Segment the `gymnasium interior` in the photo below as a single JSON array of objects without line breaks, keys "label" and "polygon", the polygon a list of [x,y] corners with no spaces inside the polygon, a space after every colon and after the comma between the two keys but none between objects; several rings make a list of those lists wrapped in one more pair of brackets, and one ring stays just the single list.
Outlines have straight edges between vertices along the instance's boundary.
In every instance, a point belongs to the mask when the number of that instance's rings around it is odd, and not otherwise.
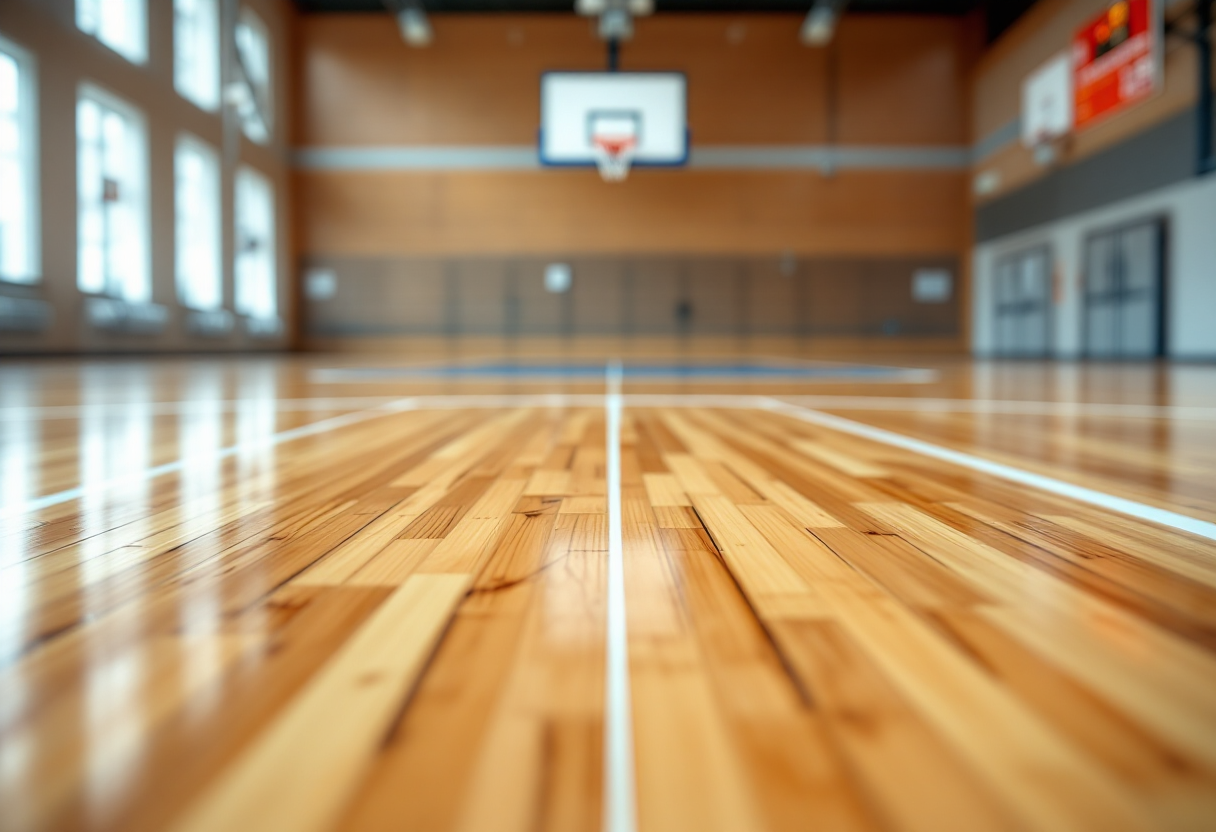
[{"label": "gymnasium interior", "polygon": [[1216,166],[1210,0],[0,0],[0,831],[374,832],[1041,832],[1216,829]]}]

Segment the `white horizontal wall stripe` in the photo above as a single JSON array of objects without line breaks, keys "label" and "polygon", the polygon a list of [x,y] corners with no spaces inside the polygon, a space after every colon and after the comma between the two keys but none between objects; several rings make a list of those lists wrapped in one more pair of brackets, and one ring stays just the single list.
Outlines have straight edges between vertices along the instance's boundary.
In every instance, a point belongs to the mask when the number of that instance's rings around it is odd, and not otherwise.
[{"label": "white horizontal wall stripe", "polygon": [[[797,170],[894,169],[964,170],[970,167],[971,150],[963,146],[845,146],[805,145],[759,146],[713,146],[693,149],[688,166],[695,169]],[[536,147],[529,145],[512,146],[405,146],[304,148],[294,151],[294,163],[297,169],[323,171],[399,171],[541,170]]]},{"label": "white horizontal wall stripe", "polygon": [[469,170],[536,169],[540,167],[536,148],[528,145],[520,146],[399,146],[369,147],[330,147],[301,149],[294,152],[294,164],[297,169],[334,171],[387,170]]},{"label": "white horizontal wall stripe", "polygon": [[1020,139],[1021,133],[1021,117],[1016,117],[979,140],[974,146],[972,152],[973,161],[977,163],[983,161],[998,151]]},{"label": "white horizontal wall stripe", "polygon": [[805,146],[728,146],[693,148],[689,166],[700,168],[721,169],[939,169],[953,170],[969,168],[970,162],[970,150],[961,146],[904,147],[896,146],[837,146],[809,145]]}]

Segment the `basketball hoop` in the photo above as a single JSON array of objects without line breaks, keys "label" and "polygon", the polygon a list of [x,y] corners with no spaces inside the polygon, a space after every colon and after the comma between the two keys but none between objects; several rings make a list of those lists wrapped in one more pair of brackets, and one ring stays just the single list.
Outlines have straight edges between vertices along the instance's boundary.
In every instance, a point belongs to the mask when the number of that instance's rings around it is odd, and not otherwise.
[{"label": "basketball hoop", "polygon": [[689,136],[686,119],[686,79],[682,73],[604,72],[551,72],[542,74],[541,105],[542,124],[539,133],[539,160],[542,165],[568,167],[596,167],[605,182],[624,181],[634,166],[680,166],[687,163],[689,154]]},{"label": "basketball hoop", "polygon": [[636,146],[636,138],[632,136],[611,136],[597,135],[592,137],[597,167],[604,181],[615,182],[625,180],[629,172]]},{"label": "basketball hoop", "polygon": [[1061,161],[1068,138],[1074,126],[1073,61],[1071,50],[1060,51],[1024,78],[1021,91],[1021,137],[1023,146],[1030,150],[1035,163],[1041,167],[1051,167]]},{"label": "basketball hoop", "polygon": [[1037,131],[1031,144],[1032,155],[1036,164],[1043,167],[1050,167],[1060,160],[1065,143],[1066,137],[1044,131]]}]

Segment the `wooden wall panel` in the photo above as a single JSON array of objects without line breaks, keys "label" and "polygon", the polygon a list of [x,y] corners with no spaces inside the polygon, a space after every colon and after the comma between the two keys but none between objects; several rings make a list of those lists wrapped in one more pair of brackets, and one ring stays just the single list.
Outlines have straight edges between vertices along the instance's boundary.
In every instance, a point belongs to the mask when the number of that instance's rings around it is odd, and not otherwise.
[{"label": "wooden wall panel", "polygon": [[[622,47],[621,67],[627,70],[656,69],[684,71],[689,77],[689,122],[697,144],[821,143],[828,139],[828,60],[838,56],[838,141],[871,144],[961,144],[967,142],[966,86],[968,25],[957,17],[852,16],[844,20],[833,49],[809,49],[797,40],[802,15],[660,15],[637,21],[635,39]],[[301,113],[297,145],[532,144],[539,124],[539,75],[547,69],[602,69],[605,51],[588,21],[568,15],[433,16],[436,40],[427,49],[408,49],[388,15],[306,15],[301,26]]]},{"label": "wooden wall panel", "polygon": [[828,51],[802,47],[797,36],[801,16],[704,16],[662,15],[638,22],[636,38],[623,48],[623,69],[665,69],[682,71],[688,76],[689,124],[695,144],[821,143],[828,140],[827,111]]},{"label": "wooden wall panel", "polygon": [[[975,70],[972,94],[972,129],[975,140],[980,140],[1019,117],[1021,85],[1027,75],[1055,54],[1070,47],[1075,29],[1105,7],[1105,0],[1041,0],[980,59]],[[1165,120],[1194,104],[1197,86],[1195,49],[1177,37],[1165,38],[1164,87],[1158,95],[1075,134],[1060,151],[1060,165],[1081,160]],[[978,169],[997,173],[1001,186],[975,201],[987,202],[1045,175],[1050,169],[1035,163],[1029,150],[1021,146],[1020,141],[1005,146],[979,163]],[[1181,11],[1176,3],[1166,13],[1172,16]]]},{"label": "wooden wall panel", "polygon": [[[697,309],[689,334],[790,332],[802,325],[808,298],[790,298],[794,284],[780,275],[751,273],[748,256],[878,257],[947,257],[959,265],[969,241],[968,172],[912,170],[842,171],[831,177],[813,170],[687,170],[636,170],[624,184],[608,185],[588,170],[296,172],[295,193],[304,258],[508,258],[514,264],[500,274],[477,277],[504,308],[461,311],[460,332],[648,332],[668,327],[675,297],[689,297]],[[683,70],[689,78],[689,120],[694,146],[807,144],[957,146],[968,142],[967,75],[971,62],[971,23],[950,17],[848,16],[830,49],[808,49],[797,40],[802,15],[661,15],[637,21],[636,37],[622,48],[622,69]],[[589,21],[566,15],[434,16],[435,41],[428,49],[408,49],[388,15],[305,16],[300,26],[298,147],[532,145],[539,122],[539,77],[545,69],[601,69],[605,52]],[[548,259],[651,255],[721,259],[688,266],[636,262],[636,266],[605,265],[605,296],[585,290],[568,309],[550,298],[542,309],[523,280]],[[426,296],[438,332],[441,328],[432,292]],[[367,317],[369,331],[381,325],[378,311]]]},{"label": "wooden wall panel", "polygon": [[879,254],[960,252],[969,244],[966,172],[842,172],[830,178],[813,171],[637,171],[622,185],[605,185],[592,170],[553,170],[534,172],[418,173],[297,173],[296,189],[308,252],[315,255],[536,254],[635,252],[642,253],[802,253]]},{"label": "wooden wall panel", "polygon": [[435,42],[425,50],[406,47],[392,18],[388,14],[306,15],[301,26],[301,109],[297,145],[460,144],[529,144],[536,140],[540,72],[557,66],[579,69],[599,69],[603,55],[585,22],[571,16],[433,16]]},{"label": "wooden wall panel", "polygon": [[837,140],[844,144],[882,145],[887,144],[966,144],[969,136],[965,101],[970,69],[969,27],[959,19],[944,27],[938,18],[902,16],[847,18],[838,33],[834,48],[838,56],[840,84],[840,122]]}]

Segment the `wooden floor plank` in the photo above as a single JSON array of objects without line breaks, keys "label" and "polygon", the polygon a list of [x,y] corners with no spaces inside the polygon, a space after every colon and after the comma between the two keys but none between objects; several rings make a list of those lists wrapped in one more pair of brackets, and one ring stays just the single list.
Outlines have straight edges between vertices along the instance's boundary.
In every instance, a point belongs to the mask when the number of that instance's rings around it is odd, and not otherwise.
[{"label": "wooden floor plank", "polygon": [[380,739],[405,700],[456,607],[471,586],[471,575],[414,575],[396,590],[239,760],[171,827],[176,830],[254,829],[307,831],[329,829],[356,789]]},{"label": "wooden floor plank", "polygon": [[768,829],[793,831],[802,829],[861,830],[880,828],[878,820],[826,730],[818,702],[808,699],[788,671],[766,630],[728,572],[707,533],[702,527],[659,532],[664,549],[678,578],[678,588],[721,711],[728,721],[736,753]]},{"label": "wooden floor plank", "polygon": [[[503,475],[516,493],[468,600],[461,609],[412,705],[376,760],[342,827],[353,829],[425,828],[430,829],[592,829],[598,824],[601,771],[602,621],[602,564],[607,532],[601,522],[580,537],[579,549],[571,551],[582,515],[557,514],[558,496],[522,495],[525,479],[512,479],[521,459],[555,465],[554,442],[584,440],[593,421],[581,417],[561,420],[543,430],[544,442],[530,441],[504,462]],[[566,465],[573,464],[573,452],[559,455]],[[433,754],[433,743],[444,745],[443,753]]]},{"label": "wooden floor plank", "polygon": [[[1127,800],[1101,770],[1043,725],[1017,699],[983,673],[968,657],[955,651],[927,623],[860,578],[852,575],[826,547],[811,545],[806,535],[777,514],[756,508],[747,513],[760,532],[798,561],[815,562],[815,571],[831,577],[819,589],[833,615],[925,720],[955,749],[1023,824],[1037,828],[1136,829],[1149,827],[1139,806]],[[1046,781],[1041,772],[1052,772]]]},{"label": "wooden floor plank", "polygon": [[[1202,692],[1216,683],[1216,657],[1156,627],[1020,561],[1005,556],[910,508],[883,504],[866,508],[881,515],[886,522],[898,525],[912,541],[1003,602],[982,612],[1057,663],[1105,692],[1107,696],[1181,750],[1211,764],[1216,756],[1216,702]],[[1044,618],[1039,611],[1045,608],[1055,614],[1055,620]]]},{"label": "wooden floor plank", "polygon": [[638,780],[638,810],[640,830],[714,830],[759,829],[762,824],[760,811],[733,745],[728,723],[720,712],[694,633],[688,625],[668,559],[660,556],[653,516],[643,490],[634,487],[632,498],[623,498],[622,519],[629,618],[630,657]]},{"label": "wooden floor plank", "polygon": [[[208,362],[212,394],[189,393],[203,370],[188,362],[32,365],[16,376],[0,366],[0,383],[26,385],[30,406],[4,406],[0,459],[6,502],[82,486],[88,494],[4,520],[0,542],[0,828],[148,832],[168,828],[367,830],[600,830],[604,811],[607,564],[610,530],[606,412],[596,398],[511,400],[514,392],[603,394],[602,383],[480,380],[319,381],[317,356],[253,362]],[[846,418],[1202,519],[1216,516],[1216,423],[1170,410],[1173,404],[1216,406],[1216,373],[1193,367],[1183,381],[1169,367],[1071,367],[1065,379],[1048,366],[942,362],[937,380],[910,384],[635,383],[626,375],[619,476],[638,830],[676,830],[1208,830],[1216,809],[1216,548],[1210,540],[778,413],[765,395],[832,394]],[[316,423],[309,435],[280,442],[277,432]],[[180,461],[180,469],[147,478],[144,467]],[[1147,415],[1121,416],[1111,403],[1133,404]]]}]

